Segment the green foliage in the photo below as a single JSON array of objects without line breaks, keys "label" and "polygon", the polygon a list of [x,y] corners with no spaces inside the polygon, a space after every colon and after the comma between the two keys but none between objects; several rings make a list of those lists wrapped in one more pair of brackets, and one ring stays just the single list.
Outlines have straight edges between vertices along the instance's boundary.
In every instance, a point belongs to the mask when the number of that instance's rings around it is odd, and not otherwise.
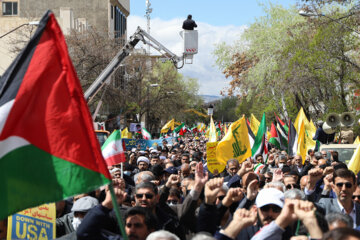
[{"label": "green foliage", "polygon": [[[310,18],[304,18],[298,14],[299,10],[294,6],[287,9],[279,5],[270,3],[264,6],[265,16],[257,18],[233,45],[219,44],[214,52],[218,66],[234,79],[230,82],[230,87],[240,95],[241,101],[236,111],[237,115],[254,113],[256,117],[261,117],[262,112],[270,113],[274,112],[294,119],[301,106],[312,119],[321,118],[330,111],[340,112],[352,110],[352,101],[350,100],[354,90],[360,87],[359,45],[360,37],[348,29],[357,29],[358,13],[350,12],[354,5],[328,5],[321,3],[322,9],[312,9],[316,12],[326,11],[326,17]],[[234,60],[227,55],[232,52],[237,52],[242,57]],[[246,48],[236,43],[248,43]],[[249,64],[249,59],[256,59],[253,64]]]},{"label": "green foliage", "polygon": [[213,119],[217,121],[228,122],[233,122],[237,120],[238,118],[235,113],[238,100],[237,97],[226,97],[219,100],[214,103],[215,105],[213,117]]}]

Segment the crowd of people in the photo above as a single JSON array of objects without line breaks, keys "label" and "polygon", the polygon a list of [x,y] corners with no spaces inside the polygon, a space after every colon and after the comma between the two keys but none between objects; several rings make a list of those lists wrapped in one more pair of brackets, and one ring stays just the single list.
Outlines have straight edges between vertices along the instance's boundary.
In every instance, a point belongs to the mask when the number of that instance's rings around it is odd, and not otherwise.
[{"label": "crowd of people", "polygon": [[[235,159],[229,159],[224,171],[215,175],[208,171],[206,159],[206,137],[189,135],[170,145],[164,140],[163,147],[151,148],[144,151],[133,149],[126,152],[127,159],[125,163],[109,167],[113,180],[114,190],[123,219],[125,232],[129,240],[158,239],[216,239],[221,240],[240,239],[360,239],[360,190],[358,177],[343,163],[338,161],[338,152],[316,152],[309,150],[305,160],[299,155],[292,156],[275,148],[270,149],[266,161],[261,154],[240,163]],[[105,187],[93,192],[77,196],[73,199],[57,203],[57,237],[61,239],[123,239],[116,217],[109,188]]]}]

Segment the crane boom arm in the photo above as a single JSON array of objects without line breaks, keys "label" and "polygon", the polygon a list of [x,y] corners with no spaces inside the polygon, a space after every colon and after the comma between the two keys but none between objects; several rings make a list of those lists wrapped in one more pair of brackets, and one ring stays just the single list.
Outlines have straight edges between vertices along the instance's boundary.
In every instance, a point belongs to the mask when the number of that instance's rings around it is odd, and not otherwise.
[{"label": "crane boom arm", "polygon": [[116,55],[112,60],[91,85],[85,92],[84,96],[87,102],[90,102],[97,93],[104,85],[106,81],[120,65],[124,60],[133,50],[140,40],[145,44],[149,45],[158,51],[163,54],[172,61],[177,68],[180,68],[177,66],[180,61],[183,61],[183,56],[179,57],[168,49],[146,32],[142,29],[139,26],[136,31],[130,38],[130,39],[124,46]]}]

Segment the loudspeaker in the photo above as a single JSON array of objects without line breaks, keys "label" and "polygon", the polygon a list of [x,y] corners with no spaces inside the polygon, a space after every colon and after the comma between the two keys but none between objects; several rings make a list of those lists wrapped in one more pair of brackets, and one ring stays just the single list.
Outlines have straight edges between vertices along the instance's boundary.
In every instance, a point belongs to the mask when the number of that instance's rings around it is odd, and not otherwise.
[{"label": "loudspeaker", "polygon": [[333,134],[335,132],[336,128],[337,127],[332,127],[327,124],[327,122],[325,122],[322,127],[322,128],[326,134]]},{"label": "loudspeaker", "polygon": [[336,128],[340,123],[340,116],[337,114],[335,113],[331,113],[327,116],[326,121],[324,124],[326,123],[330,128]]},{"label": "loudspeaker", "polygon": [[345,112],[343,113],[342,113],[340,117],[341,125],[342,127],[346,127],[346,128],[350,127],[354,124],[355,120],[355,119],[354,115],[350,112]]}]

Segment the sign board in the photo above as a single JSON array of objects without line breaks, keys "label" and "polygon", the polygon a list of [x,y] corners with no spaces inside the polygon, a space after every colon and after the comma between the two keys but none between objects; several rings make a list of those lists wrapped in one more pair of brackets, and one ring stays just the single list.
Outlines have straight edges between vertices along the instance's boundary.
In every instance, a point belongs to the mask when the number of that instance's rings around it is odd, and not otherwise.
[{"label": "sign board", "polygon": [[17,213],[13,215],[8,218],[8,229],[7,240],[17,239],[36,240],[50,240],[56,238],[56,216],[55,203],[49,203],[51,204],[46,204],[36,207],[27,209]]},{"label": "sign board", "polygon": [[152,140],[138,139],[128,139],[124,138],[122,139],[124,143],[126,150],[130,150],[133,148],[138,148],[141,150],[146,150],[147,147],[152,147],[163,146],[163,140],[166,140],[168,144],[173,144],[176,140],[176,138],[172,137],[170,138],[164,138]]},{"label": "sign board", "polygon": [[[130,131],[130,132],[134,132],[141,131],[141,123],[130,123],[130,129],[129,127]],[[139,125],[140,127],[140,128],[136,126]]]}]

